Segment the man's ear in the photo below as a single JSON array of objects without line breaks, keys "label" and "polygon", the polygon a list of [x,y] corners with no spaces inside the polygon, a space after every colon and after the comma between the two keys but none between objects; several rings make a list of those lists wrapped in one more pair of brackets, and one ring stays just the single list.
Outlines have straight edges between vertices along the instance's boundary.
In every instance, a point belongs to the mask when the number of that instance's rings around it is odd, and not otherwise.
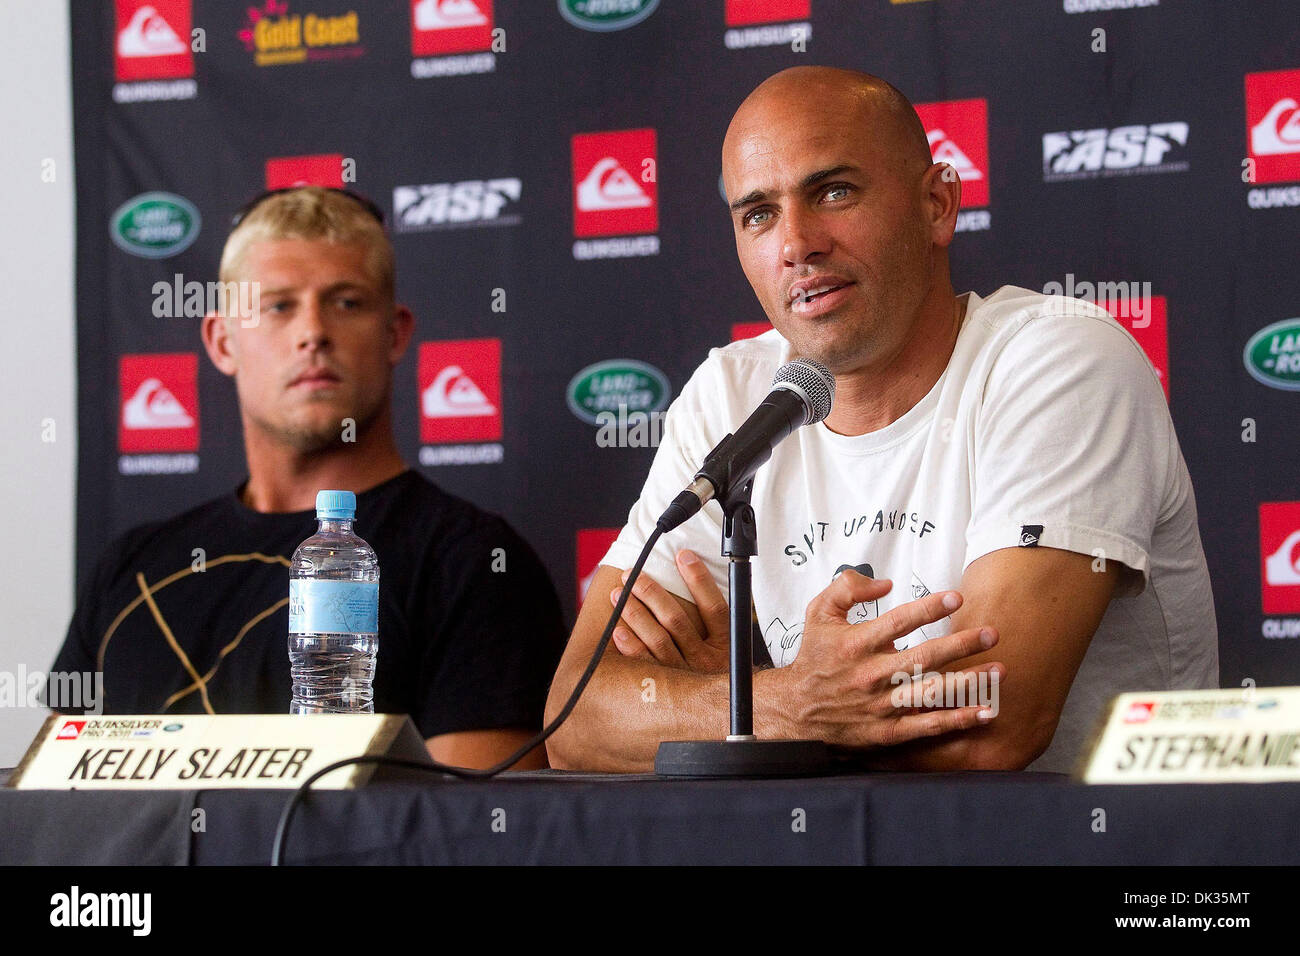
[{"label": "man's ear", "polygon": [[201,335],[205,349],[216,368],[227,376],[233,376],[237,369],[237,362],[234,354],[232,338],[225,318],[217,312],[209,312],[203,318],[201,326]]},{"label": "man's ear", "polygon": [[389,354],[390,365],[396,366],[404,354],[409,344],[413,334],[415,322],[413,314],[408,307],[399,304],[394,306],[394,313],[392,323],[392,341]]},{"label": "man's ear", "polygon": [[934,244],[945,248],[951,243],[955,230],[956,219],[961,203],[961,182],[957,169],[946,163],[933,163],[923,176],[924,197]]}]

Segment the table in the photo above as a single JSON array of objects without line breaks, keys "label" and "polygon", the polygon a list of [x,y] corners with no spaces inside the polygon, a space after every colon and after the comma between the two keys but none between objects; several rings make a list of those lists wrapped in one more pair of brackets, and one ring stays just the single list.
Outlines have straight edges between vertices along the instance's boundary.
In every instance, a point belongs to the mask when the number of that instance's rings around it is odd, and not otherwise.
[{"label": "table", "polygon": [[[428,781],[375,783],[357,791],[323,791],[312,793],[295,817],[285,856],[291,864],[925,864],[1272,865],[1300,863],[1300,783],[1088,787],[1056,774],[996,772],[925,774],[857,774],[789,780],[703,781],[542,771],[507,775],[485,782]],[[0,791],[0,864],[261,864],[268,862],[275,828],[289,790],[140,791]]]}]

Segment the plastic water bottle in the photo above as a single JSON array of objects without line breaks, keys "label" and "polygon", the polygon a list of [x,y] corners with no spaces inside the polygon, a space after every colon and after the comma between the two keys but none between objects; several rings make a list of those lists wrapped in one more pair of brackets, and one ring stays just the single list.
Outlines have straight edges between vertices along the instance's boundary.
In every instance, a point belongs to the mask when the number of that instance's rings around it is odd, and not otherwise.
[{"label": "plastic water bottle", "polygon": [[374,550],[352,531],[356,505],[355,495],[348,491],[323,490],[316,497],[318,532],[303,542],[294,553],[290,571],[289,643],[292,683],[291,713],[373,713],[373,679],[377,651],[379,568]]}]

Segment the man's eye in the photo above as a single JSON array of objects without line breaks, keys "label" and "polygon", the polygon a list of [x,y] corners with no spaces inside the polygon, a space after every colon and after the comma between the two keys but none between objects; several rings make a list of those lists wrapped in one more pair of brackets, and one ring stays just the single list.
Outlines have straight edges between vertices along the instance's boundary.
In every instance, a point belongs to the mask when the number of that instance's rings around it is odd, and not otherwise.
[{"label": "man's eye", "polygon": [[771,215],[770,210],[760,209],[747,213],[744,219],[744,224],[747,226],[763,225]]},{"label": "man's eye", "polygon": [[291,303],[287,300],[274,300],[264,306],[264,311],[271,312],[283,313],[289,310]]},{"label": "man's eye", "polygon": [[362,303],[360,299],[348,297],[341,297],[335,301],[341,309],[350,311],[355,310],[361,307]]},{"label": "man's eye", "polygon": [[850,187],[846,184],[834,184],[827,187],[824,193],[824,197],[832,200],[847,197],[850,191]]}]

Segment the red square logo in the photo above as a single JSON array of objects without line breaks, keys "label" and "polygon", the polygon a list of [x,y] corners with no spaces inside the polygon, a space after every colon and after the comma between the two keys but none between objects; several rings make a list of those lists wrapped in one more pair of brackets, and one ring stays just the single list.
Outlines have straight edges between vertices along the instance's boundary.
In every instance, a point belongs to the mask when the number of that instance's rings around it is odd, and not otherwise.
[{"label": "red square logo", "polygon": [[576,547],[576,572],[578,604],[580,607],[585,598],[595,572],[601,561],[620,533],[621,528],[599,528],[577,530]]},{"label": "red square logo", "polygon": [[1255,179],[1260,183],[1300,180],[1300,68],[1249,74],[1245,75],[1245,93],[1248,154],[1256,162]]},{"label": "red square logo", "polygon": [[199,414],[197,380],[197,355],[193,353],[122,355],[119,366],[119,378],[121,411],[119,421],[119,451],[125,454],[163,452],[193,452],[199,449]]},{"label": "red square logo", "polygon": [[342,154],[318,154],[289,157],[268,158],[265,165],[266,189],[271,190],[306,185],[313,185],[331,188],[344,188],[342,175],[344,158]]},{"label": "red square logo", "polygon": [[657,154],[655,129],[647,129],[575,135],[572,140],[572,153],[575,219],[575,237],[587,237],[656,232],[658,227],[657,198]]},{"label": "red square logo", "polygon": [[417,57],[441,55],[490,49],[494,22],[492,0],[410,0],[412,33],[412,54]]},{"label": "red square logo", "polygon": [[421,343],[419,351],[418,374],[421,416],[421,440],[424,444],[495,441],[503,437],[503,422],[501,392],[501,344],[499,339],[478,339]]},{"label": "red square logo", "polygon": [[1164,389],[1167,401],[1169,397],[1168,334],[1167,330],[1166,299],[1163,295],[1139,299],[1125,299],[1099,303],[1111,312],[1112,316],[1133,335],[1154,367]]},{"label": "red square logo", "polygon": [[79,721],[69,720],[63,724],[56,736],[56,740],[71,740],[76,739],[84,728],[87,721],[83,720]]},{"label": "red square logo", "polygon": [[726,25],[730,27],[754,24],[808,19],[810,15],[811,0],[726,0],[725,7]]},{"label": "red square logo", "polygon": [[916,109],[925,128],[934,161],[947,163],[959,173],[962,186],[962,208],[988,207],[990,200],[988,150],[987,99],[968,99],[916,105]]},{"label": "red square logo", "polygon": [[194,65],[190,41],[192,17],[190,0],[115,0],[116,20],[115,49],[115,76],[120,81],[168,79],[194,76]]},{"label": "red square logo", "polygon": [[1155,702],[1132,702],[1124,714],[1123,723],[1143,723],[1149,721],[1155,706]]},{"label": "red square logo", "polygon": [[771,330],[773,326],[768,322],[748,322],[744,323],[734,323],[731,327],[731,341],[735,342],[744,339],[755,337]]},{"label": "red square logo", "polygon": [[1300,502],[1260,503],[1260,534],[1262,573],[1262,606],[1265,614],[1300,614]]}]

